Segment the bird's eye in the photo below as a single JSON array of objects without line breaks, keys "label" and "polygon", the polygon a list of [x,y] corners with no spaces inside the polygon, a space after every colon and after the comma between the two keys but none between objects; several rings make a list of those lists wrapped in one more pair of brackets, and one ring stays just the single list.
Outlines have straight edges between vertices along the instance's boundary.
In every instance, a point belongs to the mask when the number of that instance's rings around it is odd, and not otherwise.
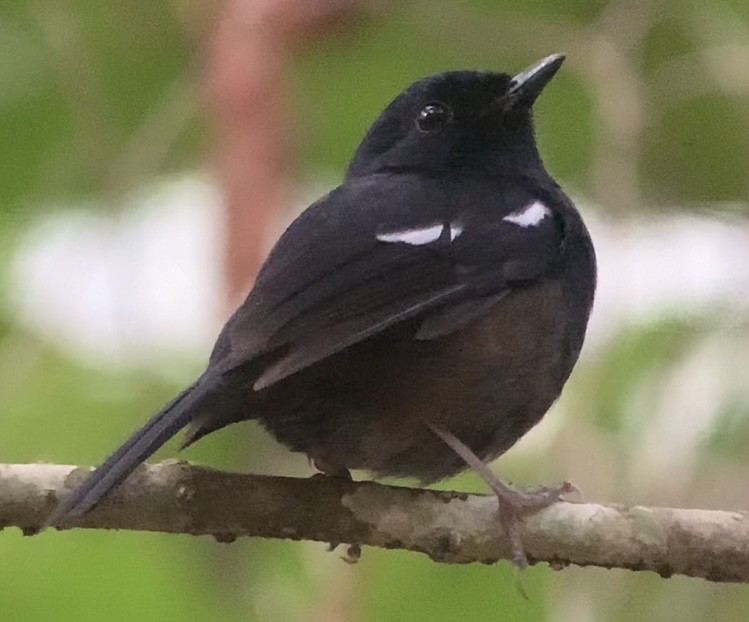
[{"label": "bird's eye", "polygon": [[444,104],[437,102],[432,102],[425,105],[420,111],[416,119],[416,125],[418,130],[424,133],[432,133],[440,130],[453,121],[453,113],[450,107]]}]

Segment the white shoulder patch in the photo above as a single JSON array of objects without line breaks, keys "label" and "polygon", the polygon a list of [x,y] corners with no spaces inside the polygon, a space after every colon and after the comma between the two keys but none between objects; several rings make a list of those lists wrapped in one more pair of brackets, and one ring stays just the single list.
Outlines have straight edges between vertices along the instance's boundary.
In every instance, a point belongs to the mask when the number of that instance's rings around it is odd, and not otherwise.
[{"label": "white shoulder patch", "polygon": [[453,241],[459,236],[463,233],[463,225],[456,221],[449,224],[450,229],[450,241]]},{"label": "white shoulder patch", "polygon": [[552,213],[549,208],[539,201],[535,201],[513,212],[503,218],[503,220],[524,227],[537,226],[548,216]]},{"label": "white shoulder patch", "polygon": [[456,222],[452,223],[435,223],[422,227],[418,227],[377,234],[376,239],[382,242],[395,243],[404,243],[414,245],[425,245],[437,241],[445,232],[446,227],[448,229],[450,242],[454,240],[463,232],[463,226],[459,223]]}]

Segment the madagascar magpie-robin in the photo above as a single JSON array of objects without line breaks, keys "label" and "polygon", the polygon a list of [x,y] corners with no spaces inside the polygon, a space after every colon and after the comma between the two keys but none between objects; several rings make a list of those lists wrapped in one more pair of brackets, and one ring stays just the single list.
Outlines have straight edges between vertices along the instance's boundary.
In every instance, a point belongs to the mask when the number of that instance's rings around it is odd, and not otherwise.
[{"label": "madagascar magpie-robin", "polygon": [[545,169],[535,145],[531,108],[536,98],[563,63],[563,55],[551,55],[517,75],[463,71],[443,73],[417,81],[395,98],[372,125],[353,157],[343,183],[306,209],[285,231],[266,260],[249,295],[222,329],[203,374],[133,435],[53,510],[48,525],[87,512],[180,429],[188,428],[183,447],[233,422],[255,419],[292,450],[306,453],[321,471],[346,475],[349,469],[365,469],[378,476],[406,476],[430,483],[472,467],[488,482],[508,516],[553,503],[565,487],[519,492],[498,481],[484,464],[502,454],[539,421],[559,395],[580,353],[594,296],[596,273],[593,245],[577,210]]}]

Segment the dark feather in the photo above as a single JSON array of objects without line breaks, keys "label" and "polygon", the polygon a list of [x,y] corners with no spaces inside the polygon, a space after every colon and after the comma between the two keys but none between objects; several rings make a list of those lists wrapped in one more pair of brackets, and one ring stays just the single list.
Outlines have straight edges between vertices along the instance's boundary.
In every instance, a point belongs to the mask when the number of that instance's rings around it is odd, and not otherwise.
[{"label": "dark feather", "polygon": [[[426,321],[418,338],[427,339],[452,332],[477,320],[491,308],[493,298],[511,288],[514,280],[520,282],[542,276],[558,253],[560,232],[554,219],[530,230],[502,220],[508,212],[534,200],[534,196],[507,180],[507,196],[495,213],[482,213],[479,223],[464,217],[459,201],[444,186],[403,174],[384,179],[352,181],[328,194],[302,214],[280,238],[246,301],[222,331],[211,358],[211,365],[224,373],[274,351],[280,358],[269,357],[269,364],[253,384],[258,391],[400,321],[423,315]],[[382,230],[418,227],[425,223],[465,221],[464,229],[455,241],[443,237],[428,245],[380,242],[376,237]],[[403,221],[410,204],[425,205],[424,198],[434,197],[428,213]],[[458,310],[438,310],[448,300],[461,305]]]},{"label": "dark feather", "polygon": [[510,292],[506,289],[495,295],[491,296],[467,300],[456,304],[443,307],[426,317],[417,331],[415,337],[420,340],[429,340],[443,337],[468,326],[485,315],[501,300]]},{"label": "dark feather", "polygon": [[318,331],[296,341],[289,353],[265,370],[254,384],[255,390],[261,390],[293,374],[354,344],[383,331],[393,325],[411,318],[438,304],[442,304],[461,292],[465,286],[460,284],[456,284],[436,293],[403,299],[395,306],[387,307],[378,311],[336,323],[327,329]]}]

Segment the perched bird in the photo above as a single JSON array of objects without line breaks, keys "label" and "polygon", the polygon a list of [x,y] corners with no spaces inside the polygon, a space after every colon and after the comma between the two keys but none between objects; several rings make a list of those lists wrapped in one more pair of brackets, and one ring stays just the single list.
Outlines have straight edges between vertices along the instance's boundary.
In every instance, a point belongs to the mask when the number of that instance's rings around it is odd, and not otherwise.
[{"label": "perched bird", "polygon": [[560,394],[580,352],[594,296],[596,272],[593,244],[577,210],[545,169],[535,143],[531,109],[536,98],[563,63],[563,55],[551,55],[514,77],[503,73],[455,71],[424,78],[397,95],[372,125],[355,153],[342,184],[306,209],[285,231],[268,256],[248,296],[222,329],[203,374],[133,435],[52,511],[47,523],[54,525],[87,512],[180,429],[188,428],[183,447],[233,422],[255,419],[291,450],[305,453],[323,473],[347,475],[349,469],[365,469],[378,476],[406,476],[428,483],[473,467],[500,499],[500,513],[510,517],[555,502],[566,487],[518,491],[499,481],[486,466],[537,423]]}]

